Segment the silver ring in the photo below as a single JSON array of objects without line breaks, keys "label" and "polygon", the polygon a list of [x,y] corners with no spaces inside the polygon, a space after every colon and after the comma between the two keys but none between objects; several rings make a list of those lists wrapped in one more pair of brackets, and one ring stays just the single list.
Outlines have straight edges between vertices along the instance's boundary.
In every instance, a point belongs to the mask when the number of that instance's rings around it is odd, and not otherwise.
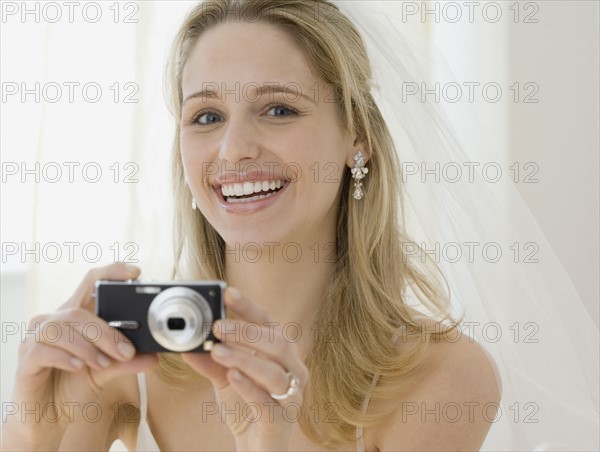
[{"label": "silver ring", "polygon": [[276,394],[270,394],[271,397],[276,400],[282,400],[286,399],[290,396],[295,394],[299,391],[300,382],[299,378],[289,371],[287,374],[289,381],[288,390],[283,394],[278,395]]}]

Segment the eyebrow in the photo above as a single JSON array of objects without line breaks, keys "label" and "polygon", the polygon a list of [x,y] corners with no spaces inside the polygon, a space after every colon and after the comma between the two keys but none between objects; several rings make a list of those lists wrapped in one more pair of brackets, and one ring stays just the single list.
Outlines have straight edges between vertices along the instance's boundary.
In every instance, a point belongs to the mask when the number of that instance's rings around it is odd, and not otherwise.
[{"label": "eyebrow", "polygon": [[[266,84],[253,90],[256,98],[260,97],[267,93],[271,93],[273,94],[277,93],[292,94],[316,104],[315,100],[302,92],[290,87],[281,85],[270,85]],[[189,100],[200,97],[207,99],[217,99],[220,97],[217,91],[213,89],[206,89],[191,94],[183,100],[182,106],[186,104]],[[234,94],[236,96],[240,94],[236,92],[232,93],[227,91],[226,95]],[[235,90],[238,90],[237,86]]]}]

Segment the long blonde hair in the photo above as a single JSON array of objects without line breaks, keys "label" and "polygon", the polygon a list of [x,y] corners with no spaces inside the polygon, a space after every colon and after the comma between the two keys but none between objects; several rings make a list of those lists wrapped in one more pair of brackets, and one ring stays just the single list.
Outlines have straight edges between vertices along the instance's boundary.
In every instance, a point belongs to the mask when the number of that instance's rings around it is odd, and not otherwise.
[{"label": "long blonde hair", "polygon": [[[458,327],[461,323],[451,318],[449,288],[437,264],[428,258],[425,263],[407,256],[403,243],[418,247],[405,233],[403,194],[399,162],[389,130],[371,94],[372,70],[364,42],[355,27],[335,5],[323,0],[215,0],[199,4],[189,12],[174,40],[167,69],[166,86],[176,127],[173,145],[173,174],[176,209],[174,242],[175,252],[174,277],[191,277],[199,279],[225,279],[224,241],[201,214],[191,209],[191,194],[185,180],[179,141],[182,100],[182,72],[195,42],[204,31],[221,23],[247,18],[279,27],[290,35],[305,50],[313,69],[335,89],[342,126],[362,138],[370,150],[364,199],[358,201],[352,198],[350,170],[345,168],[337,228],[337,263],[318,312],[317,331],[334,333],[317,336],[305,361],[311,375],[305,391],[300,425],[305,435],[326,447],[353,441],[356,426],[376,426],[389,416],[391,412],[362,413],[361,406],[375,376],[380,375],[379,385],[371,392],[371,399],[387,399],[412,386],[415,370],[424,359],[430,342]],[[171,382],[199,378],[182,361],[178,355],[166,354],[161,357],[160,374]],[[426,328],[419,313],[406,301],[410,290],[428,312],[429,319],[442,328]],[[393,335],[418,337],[411,350],[401,356],[392,340]],[[308,407],[317,407],[328,416],[328,422],[311,422]]]}]

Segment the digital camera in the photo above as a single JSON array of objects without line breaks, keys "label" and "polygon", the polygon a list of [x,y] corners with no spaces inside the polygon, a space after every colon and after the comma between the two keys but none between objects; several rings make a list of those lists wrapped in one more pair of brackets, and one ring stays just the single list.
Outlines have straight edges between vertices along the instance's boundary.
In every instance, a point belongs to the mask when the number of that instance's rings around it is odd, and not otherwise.
[{"label": "digital camera", "polygon": [[122,282],[114,281],[97,281],[96,286],[96,315],[104,320],[111,326],[120,330],[134,345],[138,353],[159,352],[208,352],[218,340],[212,333],[212,326],[215,321],[224,318],[223,294],[226,284],[222,281],[174,281],[158,283],[135,281]]}]

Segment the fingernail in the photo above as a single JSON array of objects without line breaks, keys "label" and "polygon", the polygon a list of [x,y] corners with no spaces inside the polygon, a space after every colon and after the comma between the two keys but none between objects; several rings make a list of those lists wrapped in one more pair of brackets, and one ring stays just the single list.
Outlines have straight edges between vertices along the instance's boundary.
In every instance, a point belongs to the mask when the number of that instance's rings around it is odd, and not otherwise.
[{"label": "fingernail", "polygon": [[132,357],[135,353],[135,349],[132,345],[128,343],[120,342],[117,346],[118,350],[122,356],[123,356],[128,359]]},{"label": "fingernail", "polygon": [[98,360],[99,365],[104,368],[106,368],[110,366],[111,364],[110,360],[104,355],[99,355],[97,360]]},{"label": "fingernail", "polygon": [[226,346],[222,345],[216,344],[213,349],[212,353],[218,357],[227,357],[231,355],[231,350],[229,350]]},{"label": "fingernail", "polygon": [[133,273],[137,271],[137,267],[134,266],[129,264],[125,264],[127,270],[131,273]]},{"label": "fingernail", "polygon": [[242,376],[240,372],[236,369],[232,369],[231,372],[231,376],[234,380],[239,381],[243,380],[242,379]]},{"label": "fingernail", "polygon": [[76,358],[70,358],[70,364],[77,368],[82,368],[84,364],[85,363],[81,360]]},{"label": "fingernail", "polygon": [[242,297],[240,292],[234,287],[230,287],[229,290],[230,297],[236,301],[241,299]]}]

